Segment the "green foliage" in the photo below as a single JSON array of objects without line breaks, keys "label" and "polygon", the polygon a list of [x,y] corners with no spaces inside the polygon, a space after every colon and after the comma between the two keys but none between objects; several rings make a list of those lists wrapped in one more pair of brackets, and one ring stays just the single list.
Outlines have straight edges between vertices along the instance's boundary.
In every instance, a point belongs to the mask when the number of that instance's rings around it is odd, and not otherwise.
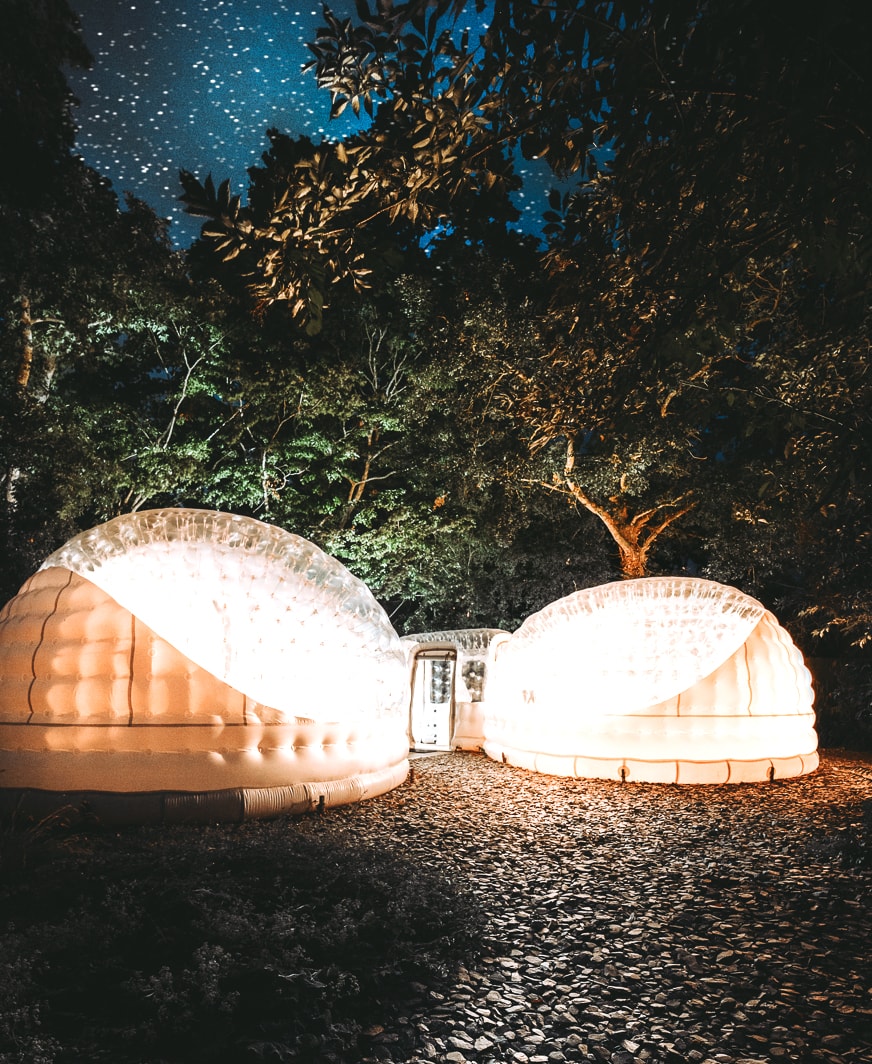
[{"label": "green foliage", "polygon": [[336,839],[320,831],[316,820],[248,823],[237,828],[128,830],[119,834],[68,834],[41,848],[28,870],[1,888],[6,931],[0,951],[0,1060],[154,1062],[266,1060],[358,1061],[360,1032],[413,996],[412,981],[437,986],[474,950],[483,923],[475,902],[446,877],[424,871],[395,854]]},{"label": "green foliage", "polygon": [[[735,584],[771,605],[808,655],[861,662],[872,635],[870,568],[870,287],[868,10],[837,0],[825,20],[785,3],[603,0],[534,4],[497,0],[481,38],[460,33],[461,0],[359,5],[356,21],[326,16],[312,49],[314,74],[335,105],[368,116],[354,136],[318,145],[274,131],[244,206],[225,183],[183,175],[184,199],[206,222],[203,238],[184,260],[169,249],[163,224],[140,202],[119,204],[105,181],[69,154],[70,101],[56,63],[87,61],[66,4],[5,2],[18,16],[20,55],[0,47],[2,122],[25,108],[47,153],[35,200],[0,184],[0,529],[5,550],[0,593],[7,598],[64,538],[122,511],[185,503],[248,513],[312,538],[367,581],[401,630],[518,624],[532,611],[573,590],[636,572],[690,572]],[[547,201],[545,246],[508,232],[517,150],[582,183]],[[821,700],[824,734],[849,734],[868,699],[864,668],[852,666],[834,697]],[[51,28],[50,76],[37,85],[23,67]],[[15,77],[28,91],[9,101]]]},{"label": "green foliage", "polygon": [[130,203],[125,213],[92,173],[73,163],[69,170],[81,192],[46,230],[34,219],[18,218],[27,250],[20,253],[12,238],[0,248],[0,298],[5,311],[0,332],[0,474],[4,487],[0,523],[7,548],[3,590],[10,595],[39,562],[75,530],[150,501],[176,502],[198,492],[199,466],[205,457],[207,433],[194,434],[194,409],[215,404],[204,385],[221,352],[222,332],[209,322],[209,296],[195,295],[156,218],[140,204]]},{"label": "green foliage", "polygon": [[872,750],[872,661],[867,650],[861,653],[841,647],[829,657],[812,656],[820,652],[817,641],[809,639],[806,643],[807,661],[812,674],[815,696],[815,704],[818,717],[817,728],[821,745],[827,748],[845,748],[855,750]]},{"label": "green foliage", "polygon": [[[478,41],[454,32],[464,3],[435,0],[359,10],[356,23],[326,13],[310,64],[338,114],[347,106],[372,118],[368,126],[336,146],[290,142],[275,132],[262,170],[253,171],[249,213],[209,186],[187,188],[199,211],[221,222],[208,231],[224,256],[244,262],[259,300],[298,299],[295,317],[308,322],[304,288],[355,274],[349,263],[378,263],[386,218],[400,235],[450,221],[460,238],[496,248],[498,225],[469,236],[467,207],[476,188],[508,187],[496,177],[513,147],[547,160],[558,176],[576,172],[585,182],[564,197],[552,192],[546,217],[547,253],[539,266],[528,248],[527,291],[496,287],[481,273],[465,309],[454,292],[438,331],[455,363],[479,352],[480,370],[462,367],[454,382],[478,390],[480,427],[502,415],[493,443],[506,448],[507,461],[490,460],[487,475],[559,495],[603,522],[616,542],[624,573],[638,575],[653,566],[738,574],[755,584],[794,578],[804,565],[795,528],[816,523],[815,509],[840,505],[856,489],[836,483],[841,473],[868,484],[869,457],[863,429],[868,383],[862,373],[868,332],[869,223],[865,179],[869,164],[868,95],[863,84],[864,16],[851,3],[838,3],[826,25],[806,8],[798,15],[784,5],[650,3],[494,4],[488,29]],[[470,410],[453,411],[455,440],[468,432]],[[527,443],[534,460],[524,465],[516,441]],[[311,248],[324,252],[306,279]],[[844,154],[846,166],[831,167],[828,160]]]},{"label": "green foliage", "polygon": [[[387,5],[360,4],[357,24],[326,11],[310,64],[338,114],[347,106],[370,117],[365,129],[337,144],[292,145],[272,131],[274,147],[253,179],[251,208],[186,174],[185,195],[192,211],[210,218],[203,235],[225,259],[244,258],[258,298],[291,300],[299,320],[312,322],[307,289],[323,292],[323,274],[363,279],[372,247],[367,233],[386,219],[431,230],[447,221],[463,229],[474,209],[480,218],[506,222],[505,194],[513,188],[512,150],[547,161],[557,175],[577,174],[588,180],[612,171],[622,204],[612,232],[631,236],[647,286],[670,318],[690,307],[736,263],[776,251],[783,256],[811,239],[836,269],[852,254],[868,262],[871,243],[851,225],[859,210],[865,217],[869,95],[864,78],[868,14],[849,0],[839,0],[824,20],[810,7],[757,3],[583,0],[568,4],[534,4],[503,0],[492,6],[490,26],[478,40],[456,28],[465,4],[450,0]],[[547,219],[553,239],[571,239],[572,221],[553,208]]]}]

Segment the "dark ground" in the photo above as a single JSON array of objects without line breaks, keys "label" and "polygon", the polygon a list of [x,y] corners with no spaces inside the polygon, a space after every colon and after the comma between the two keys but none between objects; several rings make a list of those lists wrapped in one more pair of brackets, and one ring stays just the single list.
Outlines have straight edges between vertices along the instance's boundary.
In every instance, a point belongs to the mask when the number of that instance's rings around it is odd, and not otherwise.
[{"label": "dark ground", "polygon": [[704,788],[572,780],[531,774],[472,754],[429,755],[414,761],[411,781],[383,797],[309,817],[229,826],[100,830],[5,831],[0,869],[0,1062],[325,1061],[541,1062],[600,1061],[610,1064],[807,1061],[855,1064],[872,1062],[872,770],[868,758],[833,751],[811,777],[763,784]]}]

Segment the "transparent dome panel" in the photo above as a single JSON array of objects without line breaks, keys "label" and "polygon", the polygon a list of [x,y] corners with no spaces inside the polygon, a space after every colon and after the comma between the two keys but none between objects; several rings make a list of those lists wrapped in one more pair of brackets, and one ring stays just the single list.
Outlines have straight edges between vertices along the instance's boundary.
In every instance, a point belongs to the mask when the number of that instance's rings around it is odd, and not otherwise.
[{"label": "transparent dome panel", "polygon": [[125,515],[75,537],[47,559],[42,568],[61,567],[90,580],[199,666],[255,700],[291,714],[334,719],[358,712],[394,713],[402,703],[405,678],[404,651],[389,619],[368,588],[337,561],[303,538],[249,517],[194,509],[165,509]]},{"label": "transparent dome panel", "polygon": [[742,645],[763,616],[766,607],[736,589],[712,581],[678,577],[658,577],[616,582],[582,590],[555,602],[527,619],[500,653],[500,670],[517,672],[518,677],[536,675],[540,683],[566,685],[567,666],[571,664],[572,682],[592,695],[601,694],[617,712],[632,712],[668,699],[710,673]]}]

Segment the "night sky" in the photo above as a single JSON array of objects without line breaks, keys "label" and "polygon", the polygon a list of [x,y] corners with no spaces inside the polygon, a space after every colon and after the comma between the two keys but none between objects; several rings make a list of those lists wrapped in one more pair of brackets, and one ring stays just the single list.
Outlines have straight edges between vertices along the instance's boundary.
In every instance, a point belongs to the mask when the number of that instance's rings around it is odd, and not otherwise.
[{"label": "night sky", "polygon": [[[265,131],[273,125],[292,136],[307,135],[317,142],[324,135],[337,139],[355,127],[350,108],[339,120],[329,121],[329,93],[317,91],[313,74],[301,75],[301,67],[312,55],[305,46],[323,20],[319,0],[113,0],[70,0],[70,6],[81,16],[84,38],[95,60],[91,71],[69,74],[70,87],[81,102],[76,112],[79,151],[88,164],[111,180],[118,195],[130,191],[171,221],[170,234],[177,246],[187,246],[199,232],[200,222],[185,215],[179,202],[178,170],[187,169],[203,179],[210,171],[217,182],[229,177],[234,190],[244,195],[247,185],[246,167],[256,163],[268,144]],[[516,202],[526,213],[518,228],[534,230],[544,207],[541,175]],[[354,14],[353,0],[332,0],[330,7],[339,16]]]}]

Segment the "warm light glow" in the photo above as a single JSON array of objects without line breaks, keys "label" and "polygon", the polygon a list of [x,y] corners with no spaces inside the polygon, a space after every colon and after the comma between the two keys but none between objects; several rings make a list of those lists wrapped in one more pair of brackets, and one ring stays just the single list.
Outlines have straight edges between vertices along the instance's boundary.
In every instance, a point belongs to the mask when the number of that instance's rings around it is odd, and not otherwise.
[{"label": "warm light glow", "polygon": [[[201,510],[169,509],[127,515],[78,536],[50,557],[0,614],[0,787],[51,791],[150,792],[237,791],[262,813],[324,797],[329,805],[379,792],[405,779],[407,768],[407,675],[404,649],[384,612],[364,584],[310,542],[253,519]],[[275,788],[297,791],[277,797]]]},{"label": "warm light glow", "polygon": [[237,690],[285,715],[332,721],[384,711],[397,705],[403,652],[392,626],[367,587],[343,566],[307,540],[276,527],[237,515],[190,509],[164,509],[122,516],[76,537],[47,559],[41,569],[64,568],[89,580],[200,667]]},{"label": "warm light glow", "polygon": [[788,634],[761,604],[733,588],[700,579],[667,577],[624,581],[578,592],[531,616],[498,652],[484,727],[486,753],[499,760],[556,774],[669,782],[729,782],[798,775],[818,766],[810,675]]}]

